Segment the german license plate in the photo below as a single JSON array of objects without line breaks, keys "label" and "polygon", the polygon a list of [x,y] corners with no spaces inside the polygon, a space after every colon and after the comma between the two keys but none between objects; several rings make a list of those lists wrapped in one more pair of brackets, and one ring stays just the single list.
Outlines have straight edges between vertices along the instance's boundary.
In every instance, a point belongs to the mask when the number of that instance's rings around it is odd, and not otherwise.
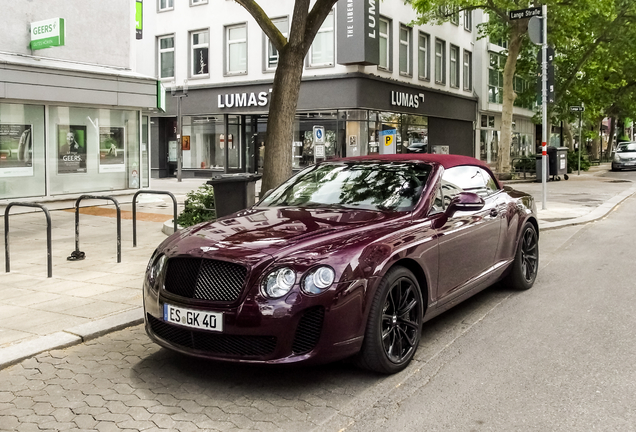
[{"label": "german license plate", "polygon": [[164,321],[181,325],[194,328],[213,331],[222,332],[223,328],[223,313],[211,312],[184,308],[164,303],[163,311]]}]

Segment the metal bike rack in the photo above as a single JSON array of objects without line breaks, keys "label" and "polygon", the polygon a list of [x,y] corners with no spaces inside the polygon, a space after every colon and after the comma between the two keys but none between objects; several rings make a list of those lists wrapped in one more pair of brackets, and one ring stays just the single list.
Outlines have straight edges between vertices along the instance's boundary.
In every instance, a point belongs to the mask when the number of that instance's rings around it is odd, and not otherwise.
[{"label": "metal bike rack", "polygon": [[108,196],[81,195],[76,201],[75,206],[75,249],[67,259],[72,260],[84,259],[85,254],[79,250],[79,204],[84,199],[95,199],[110,200],[115,204],[117,212],[117,263],[121,263],[121,212],[119,204],[115,198]]},{"label": "metal bike rack", "polygon": [[138,195],[143,194],[147,194],[168,195],[172,198],[173,204],[173,215],[174,232],[178,231],[177,230],[177,201],[175,196],[171,192],[167,191],[141,190],[134,194],[133,198],[132,207],[133,233],[133,247],[137,247],[136,226],[136,200]]},{"label": "metal bike rack", "polygon": [[51,218],[48,209],[43,205],[35,203],[28,203],[14,202],[8,204],[5,210],[4,217],[5,243],[5,269],[7,273],[10,272],[9,236],[9,212],[11,207],[16,206],[38,208],[44,211],[47,222],[47,267],[48,277],[52,278],[52,258],[51,235]]}]

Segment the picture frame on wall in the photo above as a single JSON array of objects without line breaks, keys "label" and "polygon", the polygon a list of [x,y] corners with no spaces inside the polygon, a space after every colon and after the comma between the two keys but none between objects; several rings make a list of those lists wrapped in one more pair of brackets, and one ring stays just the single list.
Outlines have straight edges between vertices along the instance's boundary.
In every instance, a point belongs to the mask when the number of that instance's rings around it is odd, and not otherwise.
[{"label": "picture frame on wall", "polygon": [[86,163],[87,147],[87,127],[84,125],[58,125],[57,144],[58,155],[57,174],[62,174],[87,173]]},{"label": "picture frame on wall", "polygon": [[0,177],[15,177],[34,176],[33,161],[33,148],[32,125],[16,124],[0,124]]}]

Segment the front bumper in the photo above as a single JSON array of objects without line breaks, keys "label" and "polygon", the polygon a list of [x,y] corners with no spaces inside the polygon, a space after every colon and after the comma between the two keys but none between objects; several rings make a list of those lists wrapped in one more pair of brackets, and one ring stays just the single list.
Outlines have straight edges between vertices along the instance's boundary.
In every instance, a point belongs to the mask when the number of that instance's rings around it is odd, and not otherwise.
[{"label": "front bumper", "polygon": [[[176,296],[162,289],[156,290],[150,287],[146,279],[144,288],[145,329],[151,339],[164,347],[192,356],[224,361],[271,364],[305,362],[320,363],[347,357],[357,353],[361,347],[365,326],[365,295],[367,288],[367,280],[337,284],[319,296],[306,296],[295,288],[287,295],[280,299],[272,300],[261,297],[256,287],[252,287],[237,305],[227,305]],[[165,321],[163,315],[164,303],[190,309],[223,313],[223,332],[218,332],[187,327]]]}]

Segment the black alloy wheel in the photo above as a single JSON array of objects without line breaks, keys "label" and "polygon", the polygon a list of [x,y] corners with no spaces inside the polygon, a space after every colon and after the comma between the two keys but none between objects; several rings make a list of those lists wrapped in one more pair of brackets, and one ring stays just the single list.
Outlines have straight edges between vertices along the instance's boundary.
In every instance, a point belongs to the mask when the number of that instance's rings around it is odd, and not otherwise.
[{"label": "black alloy wheel", "polygon": [[517,290],[526,290],[532,287],[537,276],[538,272],[539,257],[538,236],[537,232],[533,224],[527,222],[523,228],[516,255],[510,271],[504,280],[505,284]]},{"label": "black alloy wheel", "polygon": [[386,374],[395,373],[404,369],[412,359],[420,341],[424,305],[421,293],[417,280],[410,271],[402,267],[393,267],[384,277],[380,283],[372,304],[362,349],[357,359],[357,364],[367,369]]}]

